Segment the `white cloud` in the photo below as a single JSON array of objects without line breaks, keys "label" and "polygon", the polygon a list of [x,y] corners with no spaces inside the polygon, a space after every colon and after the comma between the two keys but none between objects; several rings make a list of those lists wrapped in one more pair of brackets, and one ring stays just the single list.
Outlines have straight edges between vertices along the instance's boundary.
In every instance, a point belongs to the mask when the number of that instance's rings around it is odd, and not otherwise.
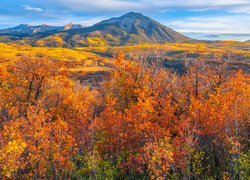
[{"label": "white cloud", "polygon": [[[59,26],[64,25],[69,23],[80,24],[86,26],[86,27],[89,26],[93,25],[105,19],[107,19],[107,17],[102,17],[86,18],[82,18],[71,16],[64,16],[64,18],[58,18],[55,20],[48,22],[52,25],[57,25]],[[45,22],[42,22],[39,24],[43,24]]]},{"label": "white cloud", "polygon": [[152,1],[148,0],[142,0],[150,4],[151,1],[151,6],[149,7],[155,7],[168,10],[169,9],[183,9],[193,11],[197,11],[216,10],[222,9],[235,13],[250,13],[250,0],[156,0]]},{"label": "white cloud", "polygon": [[146,5],[139,2],[128,1],[120,0],[46,0],[49,2],[53,1],[66,7],[69,8],[76,10],[82,10],[86,12],[97,12],[102,11],[113,12],[117,12],[133,10],[133,9],[140,10],[144,9],[145,6]]},{"label": "white cloud", "polygon": [[250,26],[250,16],[246,15],[229,15],[231,16],[210,17],[197,17],[185,18],[181,20],[174,21],[167,23],[163,23],[166,25],[180,32],[188,32],[199,33],[220,34],[250,34],[250,30],[249,32]]},{"label": "white cloud", "polygon": [[235,8],[234,8],[230,11],[233,13],[239,13],[246,14],[250,14],[250,5],[248,6],[241,7]]},{"label": "white cloud", "polygon": [[0,14],[0,20],[5,20],[9,18],[10,17]]},{"label": "white cloud", "polygon": [[98,17],[94,18],[86,19],[79,21],[73,21],[74,23],[81,24],[85,26],[90,26],[99,22],[105,19],[107,19],[107,17]]},{"label": "white cloud", "polygon": [[159,6],[167,7],[180,8],[218,8],[223,7],[238,6],[243,5],[250,4],[249,0],[187,0],[189,1],[183,0],[174,0],[176,1],[168,0],[156,0],[152,3],[155,4]]},{"label": "white cloud", "polygon": [[[236,13],[238,12],[245,13],[249,13],[250,0],[139,0],[135,1],[127,0],[46,0],[49,2],[55,2],[69,8],[77,10],[83,10],[87,12],[110,11],[114,12],[135,11],[152,11],[159,10],[178,9],[182,9],[198,11],[203,11],[211,9],[225,9]],[[248,7],[248,9],[245,8]]]},{"label": "white cloud", "polygon": [[38,12],[40,12],[44,10],[42,9],[37,7],[33,7],[29,5],[25,5],[23,6],[25,10],[33,11]]}]

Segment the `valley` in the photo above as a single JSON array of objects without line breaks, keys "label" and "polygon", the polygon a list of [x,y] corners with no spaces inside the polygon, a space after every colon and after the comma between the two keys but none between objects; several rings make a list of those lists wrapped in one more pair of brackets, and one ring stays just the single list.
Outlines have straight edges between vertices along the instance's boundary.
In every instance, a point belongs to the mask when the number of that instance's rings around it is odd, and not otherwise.
[{"label": "valley", "polygon": [[153,44],[146,44],[118,46],[85,47],[66,48],[56,47],[33,47],[29,45],[20,45],[13,42],[8,44],[0,43],[0,57],[5,59],[6,62],[13,63],[18,60],[22,56],[45,56],[52,60],[60,69],[63,73],[68,73],[70,77],[74,77],[82,82],[89,81],[87,77],[91,74],[90,82],[99,81],[100,75],[101,73],[105,77],[112,69],[114,62],[113,58],[120,52],[124,53],[127,59],[131,60],[150,61],[159,61],[162,66],[175,72],[181,73],[185,73],[187,63],[197,59],[197,58],[212,65],[218,64],[226,64],[229,70],[241,70],[250,74],[250,49],[245,47],[250,47],[250,42],[219,41],[221,42],[199,43],[175,43]]}]

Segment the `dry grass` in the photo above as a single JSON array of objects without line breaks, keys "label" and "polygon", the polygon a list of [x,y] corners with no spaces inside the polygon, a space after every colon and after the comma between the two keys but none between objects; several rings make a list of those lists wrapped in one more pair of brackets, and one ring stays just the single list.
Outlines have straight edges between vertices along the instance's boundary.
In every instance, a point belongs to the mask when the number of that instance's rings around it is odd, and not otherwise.
[{"label": "dry grass", "polygon": [[109,71],[112,69],[108,67],[102,67],[98,66],[96,67],[81,67],[66,69],[69,70],[71,72],[96,72],[105,71]]}]

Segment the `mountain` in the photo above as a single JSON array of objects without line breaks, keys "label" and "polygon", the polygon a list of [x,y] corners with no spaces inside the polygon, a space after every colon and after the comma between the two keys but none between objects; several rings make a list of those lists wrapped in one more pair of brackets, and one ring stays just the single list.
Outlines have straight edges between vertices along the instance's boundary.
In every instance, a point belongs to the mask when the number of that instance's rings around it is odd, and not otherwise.
[{"label": "mountain", "polygon": [[[27,43],[36,46],[60,46],[64,47],[85,46],[125,45],[130,45],[142,43],[154,43],[177,42],[182,42],[191,40],[191,39],[175,31],[140,13],[131,12],[117,18],[113,18],[106,20],[100,22],[92,26],[83,28],[77,25],[69,24],[65,26],[61,29],[57,27],[50,27],[50,30],[46,31],[44,30],[40,30],[36,32],[32,31],[28,31],[31,35],[23,37],[18,40],[23,43]],[[25,25],[23,29],[28,29]]]},{"label": "mountain", "polygon": [[141,14],[142,13],[136,13],[132,12],[122,16],[118,18],[112,18],[108,20],[105,20],[97,24],[92,27],[92,32],[98,32],[105,36],[106,35],[110,35],[115,36],[119,35],[121,36],[120,40],[122,44],[139,43],[149,42],[152,43],[159,43],[170,42],[185,41],[190,39],[181,34],[176,32],[173,30],[163,25],[148,17]]},{"label": "mountain", "polygon": [[74,24],[70,23],[68,24],[63,27],[63,31],[64,31],[75,29],[79,29],[85,27],[79,24]]},{"label": "mountain", "polygon": [[28,36],[37,34],[41,33],[50,32],[57,32],[69,30],[73,29],[82,28],[82,26],[81,25],[69,23],[70,24],[68,24],[64,26],[52,26],[44,24],[35,26],[31,26],[26,24],[21,24],[15,27],[11,28],[4,29],[0,30],[0,35],[6,35],[23,36]]}]

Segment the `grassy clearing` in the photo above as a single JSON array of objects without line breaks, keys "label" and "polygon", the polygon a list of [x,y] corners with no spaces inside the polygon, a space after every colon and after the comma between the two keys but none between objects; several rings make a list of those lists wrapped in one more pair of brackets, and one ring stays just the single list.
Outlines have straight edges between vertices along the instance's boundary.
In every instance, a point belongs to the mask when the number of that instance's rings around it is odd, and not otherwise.
[{"label": "grassy clearing", "polygon": [[112,69],[108,67],[78,67],[76,68],[71,68],[67,69],[68,71],[73,72],[94,72],[105,71],[109,71]]}]

